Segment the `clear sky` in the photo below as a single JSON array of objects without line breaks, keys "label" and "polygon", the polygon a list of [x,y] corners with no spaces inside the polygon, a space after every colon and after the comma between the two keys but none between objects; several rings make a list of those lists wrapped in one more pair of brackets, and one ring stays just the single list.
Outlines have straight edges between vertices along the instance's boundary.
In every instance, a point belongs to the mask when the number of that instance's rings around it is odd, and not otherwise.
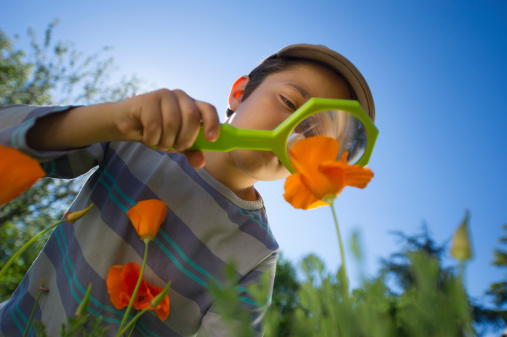
[{"label": "clear sky", "polygon": [[[468,209],[471,213],[471,233],[473,238],[474,258],[467,268],[467,283],[470,294],[480,299],[491,282],[504,279],[505,275],[491,265],[493,248],[498,246],[502,225],[507,223],[507,131],[507,109],[505,105],[507,70],[507,9],[504,1],[466,1],[435,0],[421,1],[297,1],[107,1],[4,0],[0,2],[0,28],[9,35],[20,34],[19,46],[27,43],[26,30],[31,24],[42,40],[46,25],[55,18],[61,19],[54,33],[57,39],[74,41],[76,48],[89,54],[98,51],[104,46],[113,46],[112,54],[118,67],[117,76],[135,74],[145,81],[145,88],[181,88],[195,98],[214,104],[220,113],[226,109],[228,91],[235,79],[248,72],[264,58],[286,45],[294,43],[312,43],[323,44],[342,53],[358,67],[370,85],[376,104],[379,139],[369,164],[376,175],[366,190],[346,189],[336,203],[345,242],[352,285],[358,285],[358,271],[349,250],[352,231],[359,231],[366,258],[365,271],[372,276],[378,270],[378,258],[386,257],[397,249],[398,241],[388,232],[399,230],[411,235],[419,232],[424,223],[438,243],[449,240]],[[296,211],[283,200],[283,182],[260,183],[258,188],[265,199],[272,229],[285,256],[295,263],[311,252],[323,258],[329,269],[335,271],[340,261],[337,241],[330,210],[324,207],[313,211]]]}]

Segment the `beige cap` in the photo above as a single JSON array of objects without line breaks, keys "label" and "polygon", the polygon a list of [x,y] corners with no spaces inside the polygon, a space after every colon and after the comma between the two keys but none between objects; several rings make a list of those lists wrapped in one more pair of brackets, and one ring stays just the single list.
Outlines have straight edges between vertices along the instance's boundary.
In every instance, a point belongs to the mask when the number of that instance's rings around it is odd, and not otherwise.
[{"label": "beige cap", "polygon": [[322,63],[335,70],[348,82],[355,95],[357,100],[373,121],[375,120],[375,108],[373,98],[367,82],[359,71],[350,61],[340,54],[322,45],[304,44],[296,44],[285,47],[277,53],[270,56],[266,59],[280,58],[284,59],[291,58],[306,59]]}]

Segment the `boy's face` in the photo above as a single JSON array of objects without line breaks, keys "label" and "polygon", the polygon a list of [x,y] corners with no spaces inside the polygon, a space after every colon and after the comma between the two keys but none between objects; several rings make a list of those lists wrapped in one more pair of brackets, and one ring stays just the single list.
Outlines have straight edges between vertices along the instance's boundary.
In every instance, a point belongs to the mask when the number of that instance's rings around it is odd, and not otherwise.
[{"label": "boy's face", "polygon": [[[311,97],[346,99],[351,99],[350,91],[344,80],[332,71],[324,66],[310,62],[299,62],[284,71],[269,75],[248,97],[245,101],[239,103],[234,113],[226,122],[238,128],[268,130],[273,130]],[[251,179],[266,181],[282,179],[291,174],[272,152],[265,151],[243,150],[233,150],[229,155],[235,166]]]}]

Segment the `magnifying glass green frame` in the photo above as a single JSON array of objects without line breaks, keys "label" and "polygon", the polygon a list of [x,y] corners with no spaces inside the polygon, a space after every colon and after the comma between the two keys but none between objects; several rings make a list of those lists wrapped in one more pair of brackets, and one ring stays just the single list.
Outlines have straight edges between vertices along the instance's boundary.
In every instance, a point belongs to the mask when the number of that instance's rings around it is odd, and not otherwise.
[{"label": "magnifying glass green frame", "polygon": [[260,150],[273,152],[281,162],[291,173],[295,172],[290,160],[287,150],[287,141],[294,128],[303,120],[312,115],[323,111],[334,110],[341,110],[349,113],[361,121],[365,128],[367,136],[367,144],[363,154],[355,164],[365,167],[368,163],[374,147],[378,134],[378,130],[358,101],[350,100],[319,98],[310,98],[310,99],[276,128],[273,130],[262,130],[240,129],[228,124],[222,124],[219,138],[214,142],[210,142],[205,139],[202,130],[199,133],[193,146],[187,150],[195,150],[221,152],[228,152],[232,150],[239,149]]}]

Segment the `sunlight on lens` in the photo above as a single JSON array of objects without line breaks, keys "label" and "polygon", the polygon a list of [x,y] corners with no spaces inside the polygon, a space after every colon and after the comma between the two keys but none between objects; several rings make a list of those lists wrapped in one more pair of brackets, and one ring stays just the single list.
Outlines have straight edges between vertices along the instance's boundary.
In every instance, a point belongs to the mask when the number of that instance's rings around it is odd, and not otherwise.
[{"label": "sunlight on lens", "polygon": [[325,136],[333,138],[340,142],[340,150],[338,154],[337,159],[341,158],[343,152],[348,152],[347,162],[352,165],[359,160],[365,151],[367,143],[367,135],[366,130],[362,122],[357,118],[348,112],[340,110],[330,110],[328,111],[323,111],[308,117],[302,121],[294,128],[293,132],[289,138],[287,144],[287,151],[291,149],[295,143],[300,140],[314,136]]}]

